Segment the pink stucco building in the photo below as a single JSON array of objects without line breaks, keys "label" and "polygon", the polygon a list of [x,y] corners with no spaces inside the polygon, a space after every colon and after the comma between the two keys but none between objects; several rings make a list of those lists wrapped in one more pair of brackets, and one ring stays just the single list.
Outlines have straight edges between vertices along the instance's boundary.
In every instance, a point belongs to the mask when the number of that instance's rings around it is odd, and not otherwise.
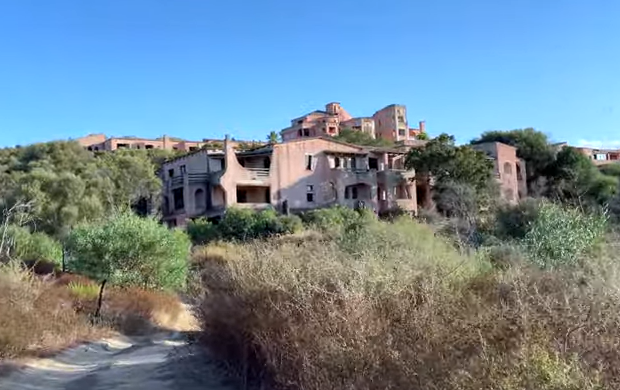
[{"label": "pink stucco building", "polygon": [[425,132],[425,122],[419,122],[418,128],[410,128],[408,123],[406,106],[395,104],[389,105],[377,111],[370,117],[353,117],[337,102],[327,103],[324,110],[317,110],[303,116],[291,120],[291,125],[281,131],[282,138],[284,142],[296,139],[323,136],[337,136],[344,128],[368,133],[374,138],[384,138],[395,142],[412,143],[420,133]]},{"label": "pink stucco building", "polygon": [[189,141],[171,137],[164,135],[163,137],[155,139],[149,139],[134,137],[108,137],[104,134],[91,134],[74,140],[85,148],[91,151],[111,151],[124,148],[139,149],[163,149],[170,150],[193,151],[198,149],[211,140],[195,141]]},{"label": "pink stucco building", "polygon": [[493,160],[495,168],[495,176],[500,186],[501,195],[503,199],[511,203],[515,203],[527,196],[526,167],[525,161],[517,157],[517,148],[500,142],[486,142],[472,145],[473,148],[484,152]]},{"label": "pink stucco building", "polygon": [[300,211],[338,204],[353,207],[360,202],[380,213],[400,208],[415,214],[418,206],[418,196],[428,199],[428,189],[416,184],[413,171],[403,169],[406,150],[389,148],[369,148],[338,142],[327,137],[306,137],[247,151],[236,151],[234,142],[226,140],[224,153],[202,150],[179,157],[164,164],[161,171],[163,183],[163,207],[164,221],[171,226],[183,225],[187,219],[203,216],[208,218],[221,216],[227,207],[234,206],[258,210],[272,207],[281,210],[285,201],[291,211]]}]

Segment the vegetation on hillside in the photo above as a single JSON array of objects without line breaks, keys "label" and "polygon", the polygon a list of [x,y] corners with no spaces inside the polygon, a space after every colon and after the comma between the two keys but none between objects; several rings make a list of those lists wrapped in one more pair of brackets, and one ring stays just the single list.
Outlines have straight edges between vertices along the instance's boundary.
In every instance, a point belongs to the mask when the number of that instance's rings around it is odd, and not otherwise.
[{"label": "vegetation on hillside", "polygon": [[195,261],[201,264],[206,292],[201,308],[205,342],[221,358],[229,362],[243,376],[249,375],[264,387],[292,389],[399,389],[420,388],[453,389],[592,389],[617,388],[620,363],[618,326],[620,303],[616,295],[617,283],[612,276],[618,271],[615,258],[608,258],[612,246],[602,242],[606,218],[582,216],[579,212],[545,202],[528,205],[536,210],[526,215],[520,207],[507,207],[486,233],[497,238],[469,254],[461,254],[430,226],[402,218],[387,224],[362,213],[352,218],[349,210],[324,212],[315,228],[327,232],[312,239],[273,239],[234,244],[213,243],[199,251]]}]

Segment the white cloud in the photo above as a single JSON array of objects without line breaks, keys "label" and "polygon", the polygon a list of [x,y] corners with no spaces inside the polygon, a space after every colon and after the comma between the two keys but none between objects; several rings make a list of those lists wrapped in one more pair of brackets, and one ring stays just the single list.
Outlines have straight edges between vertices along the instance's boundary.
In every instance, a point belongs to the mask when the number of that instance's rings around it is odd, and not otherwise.
[{"label": "white cloud", "polygon": [[586,147],[600,149],[611,149],[620,148],[620,140],[585,140],[581,139],[583,140],[578,140],[576,146],[582,147]]}]

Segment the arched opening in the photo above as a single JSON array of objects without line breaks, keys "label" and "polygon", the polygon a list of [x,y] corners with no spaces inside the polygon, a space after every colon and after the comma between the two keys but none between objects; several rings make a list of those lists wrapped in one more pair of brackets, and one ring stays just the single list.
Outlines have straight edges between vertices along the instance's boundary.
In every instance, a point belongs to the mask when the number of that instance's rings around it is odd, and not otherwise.
[{"label": "arched opening", "polygon": [[204,211],[206,208],[206,195],[204,190],[202,189],[198,189],[195,191],[194,198],[194,206],[196,211]]},{"label": "arched opening", "polygon": [[510,162],[506,162],[505,164],[504,162],[504,168],[503,170],[505,175],[511,175],[512,173],[512,164]]}]

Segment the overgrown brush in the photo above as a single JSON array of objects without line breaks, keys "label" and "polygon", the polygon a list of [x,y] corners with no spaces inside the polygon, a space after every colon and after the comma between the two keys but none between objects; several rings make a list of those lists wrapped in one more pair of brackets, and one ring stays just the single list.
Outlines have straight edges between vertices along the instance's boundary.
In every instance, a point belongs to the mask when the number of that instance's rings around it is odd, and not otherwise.
[{"label": "overgrown brush", "polygon": [[260,238],[264,238],[281,234],[289,234],[301,231],[303,227],[301,219],[295,215],[278,215],[275,210],[271,209],[258,212],[248,209],[241,209],[232,207],[227,210],[223,219],[215,224],[203,218],[199,218],[188,223],[187,231],[192,240],[196,244],[204,244],[209,242],[221,240],[228,241],[242,241]]},{"label": "overgrown brush", "polygon": [[610,294],[609,283],[597,276],[569,269],[549,272],[522,265],[507,267],[505,271],[492,268],[482,255],[462,256],[425,226],[399,218],[394,224],[375,222],[352,229],[330,240],[303,242],[272,241],[203,249],[203,278],[207,292],[201,307],[205,342],[221,357],[225,358],[244,375],[248,373],[265,384],[284,389],[575,389],[619,388],[620,383],[620,302],[617,294]]},{"label": "overgrown brush", "polygon": [[29,353],[60,349],[73,343],[93,336],[97,330],[90,326],[86,318],[77,314],[73,309],[71,303],[71,297],[64,287],[44,283],[16,264],[0,265],[0,358],[10,358]]}]

